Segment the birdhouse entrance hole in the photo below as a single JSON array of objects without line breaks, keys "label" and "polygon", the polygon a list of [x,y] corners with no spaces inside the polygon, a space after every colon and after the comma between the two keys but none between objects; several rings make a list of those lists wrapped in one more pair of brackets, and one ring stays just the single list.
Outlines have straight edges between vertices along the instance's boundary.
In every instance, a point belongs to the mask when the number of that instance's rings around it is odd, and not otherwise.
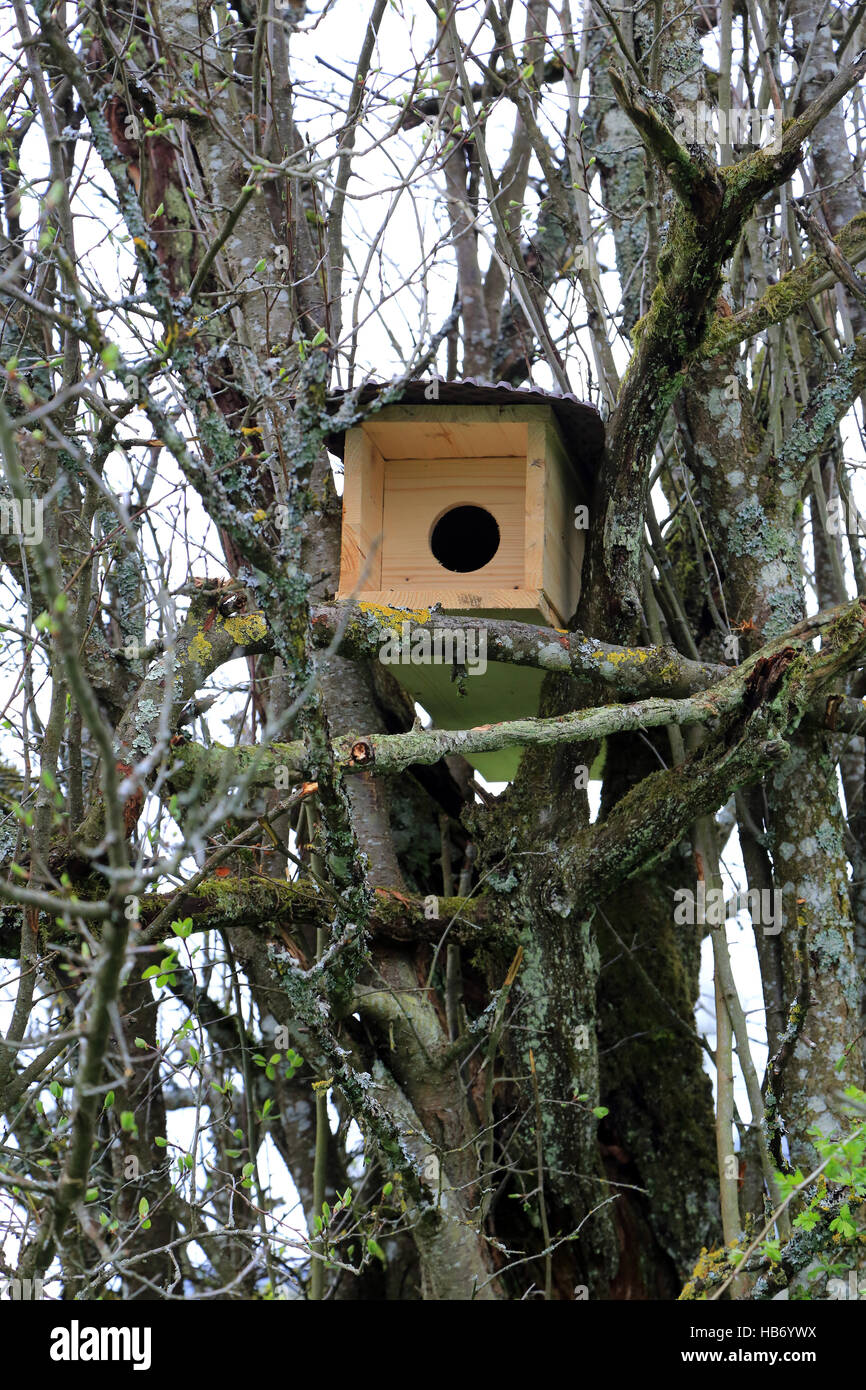
[{"label": "birdhouse entrance hole", "polygon": [[443,568],[452,572],[467,573],[479,571],[496,555],[500,544],[500,529],[493,515],[484,508],[474,505],[458,505],[447,510],[439,519],[433,528],[430,540],[431,551]]}]

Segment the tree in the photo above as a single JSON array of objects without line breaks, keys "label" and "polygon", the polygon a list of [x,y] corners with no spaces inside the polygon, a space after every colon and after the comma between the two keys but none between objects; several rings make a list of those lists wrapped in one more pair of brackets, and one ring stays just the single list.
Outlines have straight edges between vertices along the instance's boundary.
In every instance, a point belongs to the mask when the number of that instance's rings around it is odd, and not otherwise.
[{"label": "tree", "polygon": [[[827,1297],[860,1261],[864,1085],[866,581],[855,487],[866,386],[866,218],[861,210],[864,6],[756,3],[547,3],[323,5],[124,0],[110,7],[12,3],[17,39],[0,98],[3,204],[0,552],[5,590],[0,945],[6,965],[0,1161],[11,1278],[52,1280],[64,1297],[418,1299],[766,1297]],[[327,442],[419,381],[535,383],[597,399],[605,418],[578,609],[566,634],[499,619],[383,612],[335,597],[342,527],[338,472]],[[427,727],[377,654],[396,620],[415,634],[453,627],[483,635],[489,657],[545,673],[537,718],[458,731]],[[748,905],[762,1000],[750,1015],[725,923]],[[516,742],[525,748],[516,777],[501,792],[480,783],[466,757]],[[715,1016],[696,1023],[702,939],[711,946]]]}]

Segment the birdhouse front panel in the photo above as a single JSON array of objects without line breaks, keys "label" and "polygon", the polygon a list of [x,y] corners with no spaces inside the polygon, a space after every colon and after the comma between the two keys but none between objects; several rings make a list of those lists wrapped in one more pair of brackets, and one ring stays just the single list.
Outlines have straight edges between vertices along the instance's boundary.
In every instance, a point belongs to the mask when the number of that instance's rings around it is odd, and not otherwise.
[{"label": "birdhouse front panel", "polygon": [[339,596],[390,606],[417,608],[437,603],[450,612],[474,611],[563,626],[578,605],[584,534],[574,527],[574,507],[584,499],[578,476],[570,461],[551,408],[544,405],[472,406],[389,406],[346,433],[344,455],[343,531]]},{"label": "birdhouse front panel", "polygon": [[525,458],[516,457],[470,459],[452,458],[386,461],[385,468],[381,589],[420,589],[465,586],[475,601],[486,592],[521,590],[525,579]]}]

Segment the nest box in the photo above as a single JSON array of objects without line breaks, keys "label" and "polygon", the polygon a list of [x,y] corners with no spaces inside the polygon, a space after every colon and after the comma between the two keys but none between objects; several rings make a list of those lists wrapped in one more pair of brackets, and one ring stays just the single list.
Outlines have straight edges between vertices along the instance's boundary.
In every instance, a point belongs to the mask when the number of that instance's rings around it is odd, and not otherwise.
[{"label": "nest box", "polygon": [[[410,383],[398,404],[385,406],[329,442],[344,459],[343,524],[338,597],[392,609],[428,610],[436,603],[447,613],[515,619],[563,629],[577,607],[594,465],[603,446],[603,425],[596,409],[571,397],[471,382],[435,383],[436,394],[424,383]],[[542,672],[493,662],[458,683],[453,680],[453,667],[434,661],[390,664],[390,670],[441,727],[460,728],[536,713]],[[515,775],[520,749],[472,758],[484,775],[497,780]]]}]

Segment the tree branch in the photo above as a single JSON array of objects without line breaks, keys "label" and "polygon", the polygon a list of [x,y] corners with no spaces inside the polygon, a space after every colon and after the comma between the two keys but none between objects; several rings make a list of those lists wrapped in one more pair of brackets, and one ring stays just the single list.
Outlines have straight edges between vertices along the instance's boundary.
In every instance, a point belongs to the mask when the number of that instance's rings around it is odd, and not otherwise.
[{"label": "tree branch", "polygon": [[[489,752],[512,746],[531,747],[600,739],[613,734],[667,725],[686,726],[697,724],[712,726],[727,716],[750,711],[772,665],[789,652],[803,658],[802,691],[784,727],[786,732],[795,728],[829,680],[866,659],[865,598],[815,616],[772,641],[710,688],[680,699],[653,697],[638,702],[584,709],[553,717],[525,718],[467,729],[416,729],[400,734],[352,733],[333,739],[335,765],[344,775],[368,772],[383,775],[399,773],[411,765],[433,763],[448,754]],[[301,743],[272,743],[267,749],[260,746],[229,748],[219,745],[206,749],[190,742],[178,747],[171,782],[180,791],[196,784],[206,796],[210,787],[252,774],[246,786],[274,788],[277,768],[283,768],[286,778],[299,780],[307,771],[307,755]],[[812,652],[810,642],[820,633],[824,641],[819,653]]]}]

